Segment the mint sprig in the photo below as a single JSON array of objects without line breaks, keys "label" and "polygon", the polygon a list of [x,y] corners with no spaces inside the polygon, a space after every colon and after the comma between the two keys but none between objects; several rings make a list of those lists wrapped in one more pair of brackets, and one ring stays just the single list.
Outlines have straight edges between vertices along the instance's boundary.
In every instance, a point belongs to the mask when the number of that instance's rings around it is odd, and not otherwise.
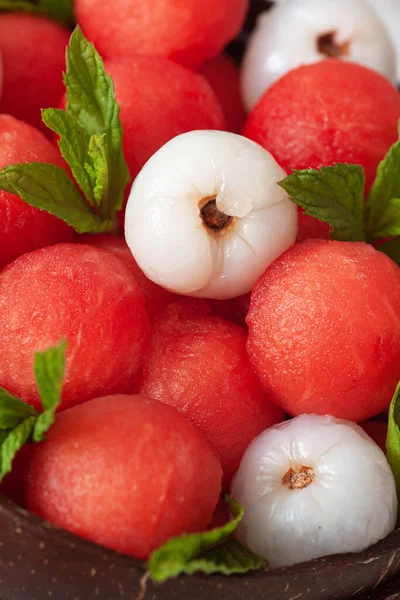
[{"label": "mint sprig", "polygon": [[390,149],[385,157],[378,166],[376,178],[369,194],[365,208],[366,234],[370,240],[378,239],[383,237],[396,236],[400,235],[400,141],[397,141]]},{"label": "mint sprig", "polygon": [[31,0],[0,0],[0,11],[26,12],[45,16],[58,21],[68,27],[72,27],[74,23],[73,0],[39,0],[35,1]]},{"label": "mint sprig", "polygon": [[311,169],[301,171],[297,170],[280,182],[281,187],[285,189],[292,201],[302,208],[306,214],[328,223],[332,227],[331,235],[332,239],[344,241],[364,241],[363,204],[363,193],[365,180],[362,166],[338,164],[331,167],[323,167],[319,170]]},{"label": "mint sprig", "polygon": [[[397,492],[397,496],[400,502],[400,400],[400,381],[396,389],[389,409],[388,430],[386,445],[387,457],[395,479]],[[400,524],[400,503],[399,506],[399,514],[398,521]]]},{"label": "mint sprig", "polygon": [[122,137],[123,133],[112,80],[105,71],[102,59],[77,26],[71,37],[67,53],[67,65],[65,77],[67,109],[46,109],[42,111],[43,122],[59,136],[59,148],[71,170],[79,189],[63,169],[54,165],[39,163],[23,163],[8,166],[0,170],[0,189],[18,195],[30,205],[46,211],[63,220],[79,233],[102,233],[115,231],[117,226],[116,213],[122,208],[125,188],[129,180],[129,173],[123,154]]},{"label": "mint sprig", "polygon": [[231,537],[242,519],[244,514],[244,508],[235,500],[226,495],[225,499],[229,504],[233,519],[226,524],[218,528],[200,533],[190,534],[172,538],[152,554],[148,563],[148,569],[153,580],[157,582],[162,582],[182,574],[192,574],[196,572],[202,572],[207,574],[220,573],[226,575],[241,574],[264,568],[268,565],[264,560],[252,554]]},{"label": "mint sprig", "polygon": [[46,351],[37,353],[35,357],[34,370],[43,409],[41,413],[33,407],[19,399],[0,386],[0,481],[11,471],[13,460],[16,454],[27,441],[39,442],[44,439],[46,433],[53,423],[56,410],[60,402],[65,366],[66,341],[62,340],[59,345]]},{"label": "mint sprig", "polygon": [[287,192],[291,200],[304,210],[306,214],[327,223],[331,226],[331,239],[345,241],[364,241],[374,244],[379,240],[389,237],[394,239],[376,247],[400,265],[400,141],[397,141],[391,148],[378,167],[375,181],[364,203],[364,176],[362,166],[338,163],[334,166],[295,171],[279,183]]}]

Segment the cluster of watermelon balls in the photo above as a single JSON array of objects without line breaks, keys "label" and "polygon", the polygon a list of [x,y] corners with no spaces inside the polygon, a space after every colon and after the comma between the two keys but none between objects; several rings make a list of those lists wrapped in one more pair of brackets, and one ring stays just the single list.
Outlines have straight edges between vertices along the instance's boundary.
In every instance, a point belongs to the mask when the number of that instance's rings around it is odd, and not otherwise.
[{"label": "cluster of watermelon balls", "polygon": [[[363,550],[395,527],[397,508],[394,480],[384,454],[357,424],[386,411],[400,377],[400,269],[394,262],[368,244],[329,241],[329,227],[298,212],[278,183],[289,171],[341,162],[363,165],[368,191],[379,163],[398,137],[400,96],[391,81],[375,69],[340,59],[340,44],[325,39],[325,46],[338,57],[291,69],[268,87],[248,115],[241,98],[238,66],[221,51],[241,31],[249,5],[243,0],[75,0],[77,21],[104,59],[105,69],[113,79],[123,127],[125,157],[134,182],[127,205],[124,236],[81,236],[52,215],[29,206],[17,196],[0,191],[0,385],[37,408],[40,404],[33,371],[34,352],[55,346],[63,336],[68,340],[66,376],[59,414],[44,443],[22,449],[2,491],[47,520],[81,536],[137,558],[145,558],[171,536],[209,528],[222,491],[227,490],[245,506],[245,517],[237,533],[240,540],[275,567],[330,553]],[[35,160],[65,166],[59,152],[40,119],[40,108],[62,105],[65,51],[71,32],[43,17],[12,12],[0,15],[0,51],[3,61],[3,89],[0,106],[0,166]],[[368,422],[364,427],[377,439],[384,439],[386,423]]]}]

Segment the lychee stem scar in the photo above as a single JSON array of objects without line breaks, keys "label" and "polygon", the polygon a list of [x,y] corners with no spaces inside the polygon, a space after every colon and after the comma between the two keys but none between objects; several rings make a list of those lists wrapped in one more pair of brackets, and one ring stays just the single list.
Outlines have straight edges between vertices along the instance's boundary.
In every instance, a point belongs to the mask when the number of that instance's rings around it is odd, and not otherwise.
[{"label": "lychee stem scar", "polygon": [[347,41],[339,45],[335,40],[336,32],[332,31],[321,35],[317,39],[317,48],[319,53],[324,55],[328,58],[340,58],[349,54],[350,48],[350,41]]},{"label": "lychee stem scar", "polygon": [[303,489],[309,486],[313,481],[315,477],[315,472],[311,467],[305,466],[301,466],[300,470],[296,472],[293,468],[289,468],[285,474],[282,479],[282,484],[291,490],[298,489]]},{"label": "lychee stem scar", "polygon": [[217,208],[216,201],[216,197],[212,196],[213,197],[204,198],[199,202],[200,213],[203,223],[207,228],[214,232],[220,232],[228,228],[233,223],[233,217],[224,213]]}]

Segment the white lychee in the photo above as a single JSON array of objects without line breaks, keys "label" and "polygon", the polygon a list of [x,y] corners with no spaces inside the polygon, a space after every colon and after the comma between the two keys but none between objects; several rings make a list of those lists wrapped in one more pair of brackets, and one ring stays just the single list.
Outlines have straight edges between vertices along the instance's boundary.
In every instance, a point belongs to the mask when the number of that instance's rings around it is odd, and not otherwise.
[{"label": "white lychee", "polygon": [[395,528],[397,514],[397,499],[394,479],[385,455],[360,427],[348,422],[335,419],[329,416],[303,415],[270,428],[255,439],[246,451],[232,485],[231,493],[245,508],[244,518],[237,532],[238,539],[254,553],[268,560],[271,567],[287,566],[331,554],[362,551],[387,535]]},{"label": "white lychee", "polygon": [[399,0],[367,0],[374,8],[378,16],[387,28],[396,52],[396,62],[397,66],[396,81],[400,83],[400,4]]},{"label": "white lychee", "polygon": [[[366,66],[394,81],[396,76],[396,55],[389,33],[371,6],[364,0],[285,0],[260,16],[255,29],[249,40],[242,67],[242,93],[245,104],[250,111],[260,99],[265,91],[279,78],[289,71],[301,65],[309,64],[328,58],[339,58]],[[301,94],[301,90],[293,90],[294,95]]]},{"label": "white lychee", "polygon": [[194,131],[176,137],[159,150],[148,162],[135,180],[128,200],[125,222],[126,240],[139,266],[152,281],[176,293],[201,297],[224,299],[238,296],[250,291],[257,279],[274,260],[294,243],[297,232],[297,209],[277,182],[285,178],[285,173],[267,151],[257,144],[239,135],[218,131]]}]

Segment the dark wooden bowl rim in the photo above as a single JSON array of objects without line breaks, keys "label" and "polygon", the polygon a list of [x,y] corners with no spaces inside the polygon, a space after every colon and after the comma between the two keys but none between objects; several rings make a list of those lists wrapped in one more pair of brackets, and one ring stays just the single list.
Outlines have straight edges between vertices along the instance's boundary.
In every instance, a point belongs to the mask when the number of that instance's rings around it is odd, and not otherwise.
[{"label": "dark wooden bowl rim", "polygon": [[[365,552],[358,554],[338,555],[316,560],[289,568],[258,572],[247,576],[234,576],[230,577],[197,575],[189,577],[183,576],[162,585],[155,584],[146,577],[145,565],[128,557],[122,556],[57,529],[4,498],[0,498],[0,600],[95,600],[332,600],[343,600],[379,587],[400,574],[400,528]],[[391,593],[380,598],[397,600],[400,595]],[[379,596],[367,594],[365,600]],[[400,592],[400,581],[396,590]]]}]

